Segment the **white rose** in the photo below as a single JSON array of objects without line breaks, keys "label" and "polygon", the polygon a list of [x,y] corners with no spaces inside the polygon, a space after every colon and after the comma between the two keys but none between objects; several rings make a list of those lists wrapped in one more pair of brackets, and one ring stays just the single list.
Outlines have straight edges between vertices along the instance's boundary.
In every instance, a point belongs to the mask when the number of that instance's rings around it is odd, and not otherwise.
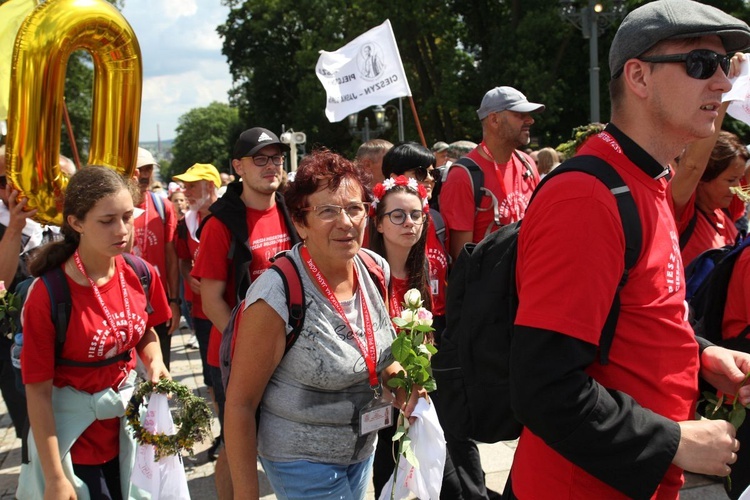
[{"label": "white rose", "polygon": [[422,303],[421,295],[418,289],[413,288],[409,290],[404,294],[404,301],[407,307],[415,309],[421,307]]},{"label": "white rose", "polygon": [[411,309],[405,309],[401,311],[400,317],[405,321],[408,323],[412,323],[415,320],[414,313]]}]

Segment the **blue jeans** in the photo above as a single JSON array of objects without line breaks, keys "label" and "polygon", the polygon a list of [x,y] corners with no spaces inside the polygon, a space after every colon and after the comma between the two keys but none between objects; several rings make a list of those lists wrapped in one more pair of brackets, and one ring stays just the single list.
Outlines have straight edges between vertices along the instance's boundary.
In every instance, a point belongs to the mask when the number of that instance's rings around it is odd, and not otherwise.
[{"label": "blue jeans", "polygon": [[341,465],[309,462],[304,460],[288,462],[271,461],[260,457],[264,470],[277,498],[281,500],[363,500],[370,481],[373,459],[371,455],[369,458],[361,462],[349,465]]}]

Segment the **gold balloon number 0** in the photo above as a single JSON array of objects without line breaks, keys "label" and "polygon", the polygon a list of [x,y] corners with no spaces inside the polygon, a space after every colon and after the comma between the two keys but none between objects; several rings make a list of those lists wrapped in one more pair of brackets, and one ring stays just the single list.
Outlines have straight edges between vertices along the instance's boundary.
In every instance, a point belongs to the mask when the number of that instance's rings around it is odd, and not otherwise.
[{"label": "gold balloon number 0", "polygon": [[63,196],[67,180],[58,167],[65,78],[67,62],[73,51],[84,49],[91,53],[94,64],[94,80],[91,135],[88,163],[107,166],[128,177],[133,174],[137,152],[141,101],[142,79],[141,53],[134,31],[118,10],[105,0],[48,0],[33,11],[23,22],[16,39],[13,53],[8,121],[7,155],[8,173],[11,183],[29,198],[29,207],[38,209],[36,217],[40,222],[61,225]]}]

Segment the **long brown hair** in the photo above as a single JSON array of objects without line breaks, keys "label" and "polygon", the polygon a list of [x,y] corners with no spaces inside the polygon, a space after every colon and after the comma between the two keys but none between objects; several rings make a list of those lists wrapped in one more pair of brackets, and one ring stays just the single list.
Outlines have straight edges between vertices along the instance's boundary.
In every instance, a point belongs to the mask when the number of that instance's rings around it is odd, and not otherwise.
[{"label": "long brown hair", "polygon": [[[422,233],[418,241],[413,245],[408,254],[405,266],[407,275],[408,288],[415,288],[419,290],[424,302],[424,307],[430,310],[432,309],[431,290],[429,283],[429,264],[426,254],[426,244],[429,228],[429,217],[425,217],[422,227]],[[414,191],[404,186],[395,186],[389,189],[377,205],[374,218],[370,221],[369,236],[369,248],[388,260],[383,233],[377,231],[377,225],[383,220],[385,212],[385,201],[390,194],[400,192],[410,193],[420,198]]]}]

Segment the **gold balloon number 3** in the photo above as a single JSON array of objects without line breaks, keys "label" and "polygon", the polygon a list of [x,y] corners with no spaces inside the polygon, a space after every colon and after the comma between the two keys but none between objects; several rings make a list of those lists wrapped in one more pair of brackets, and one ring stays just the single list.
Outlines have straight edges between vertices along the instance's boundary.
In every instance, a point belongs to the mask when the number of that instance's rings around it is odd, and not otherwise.
[{"label": "gold balloon number 3", "polygon": [[65,79],[67,62],[73,51],[84,49],[91,53],[94,66],[93,110],[88,164],[105,165],[128,177],[133,174],[137,152],[141,101],[142,79],[141,53],[134,31],[118,10],[105,0],[47,0],[25,19],[16,38],[12,59],[7,148],[8,175],[11,183],[29,198],[29,207],[38,209],[36,217],[40,222],[61,226],[63,195],[68,180],[59,168],[59,154]]}]

